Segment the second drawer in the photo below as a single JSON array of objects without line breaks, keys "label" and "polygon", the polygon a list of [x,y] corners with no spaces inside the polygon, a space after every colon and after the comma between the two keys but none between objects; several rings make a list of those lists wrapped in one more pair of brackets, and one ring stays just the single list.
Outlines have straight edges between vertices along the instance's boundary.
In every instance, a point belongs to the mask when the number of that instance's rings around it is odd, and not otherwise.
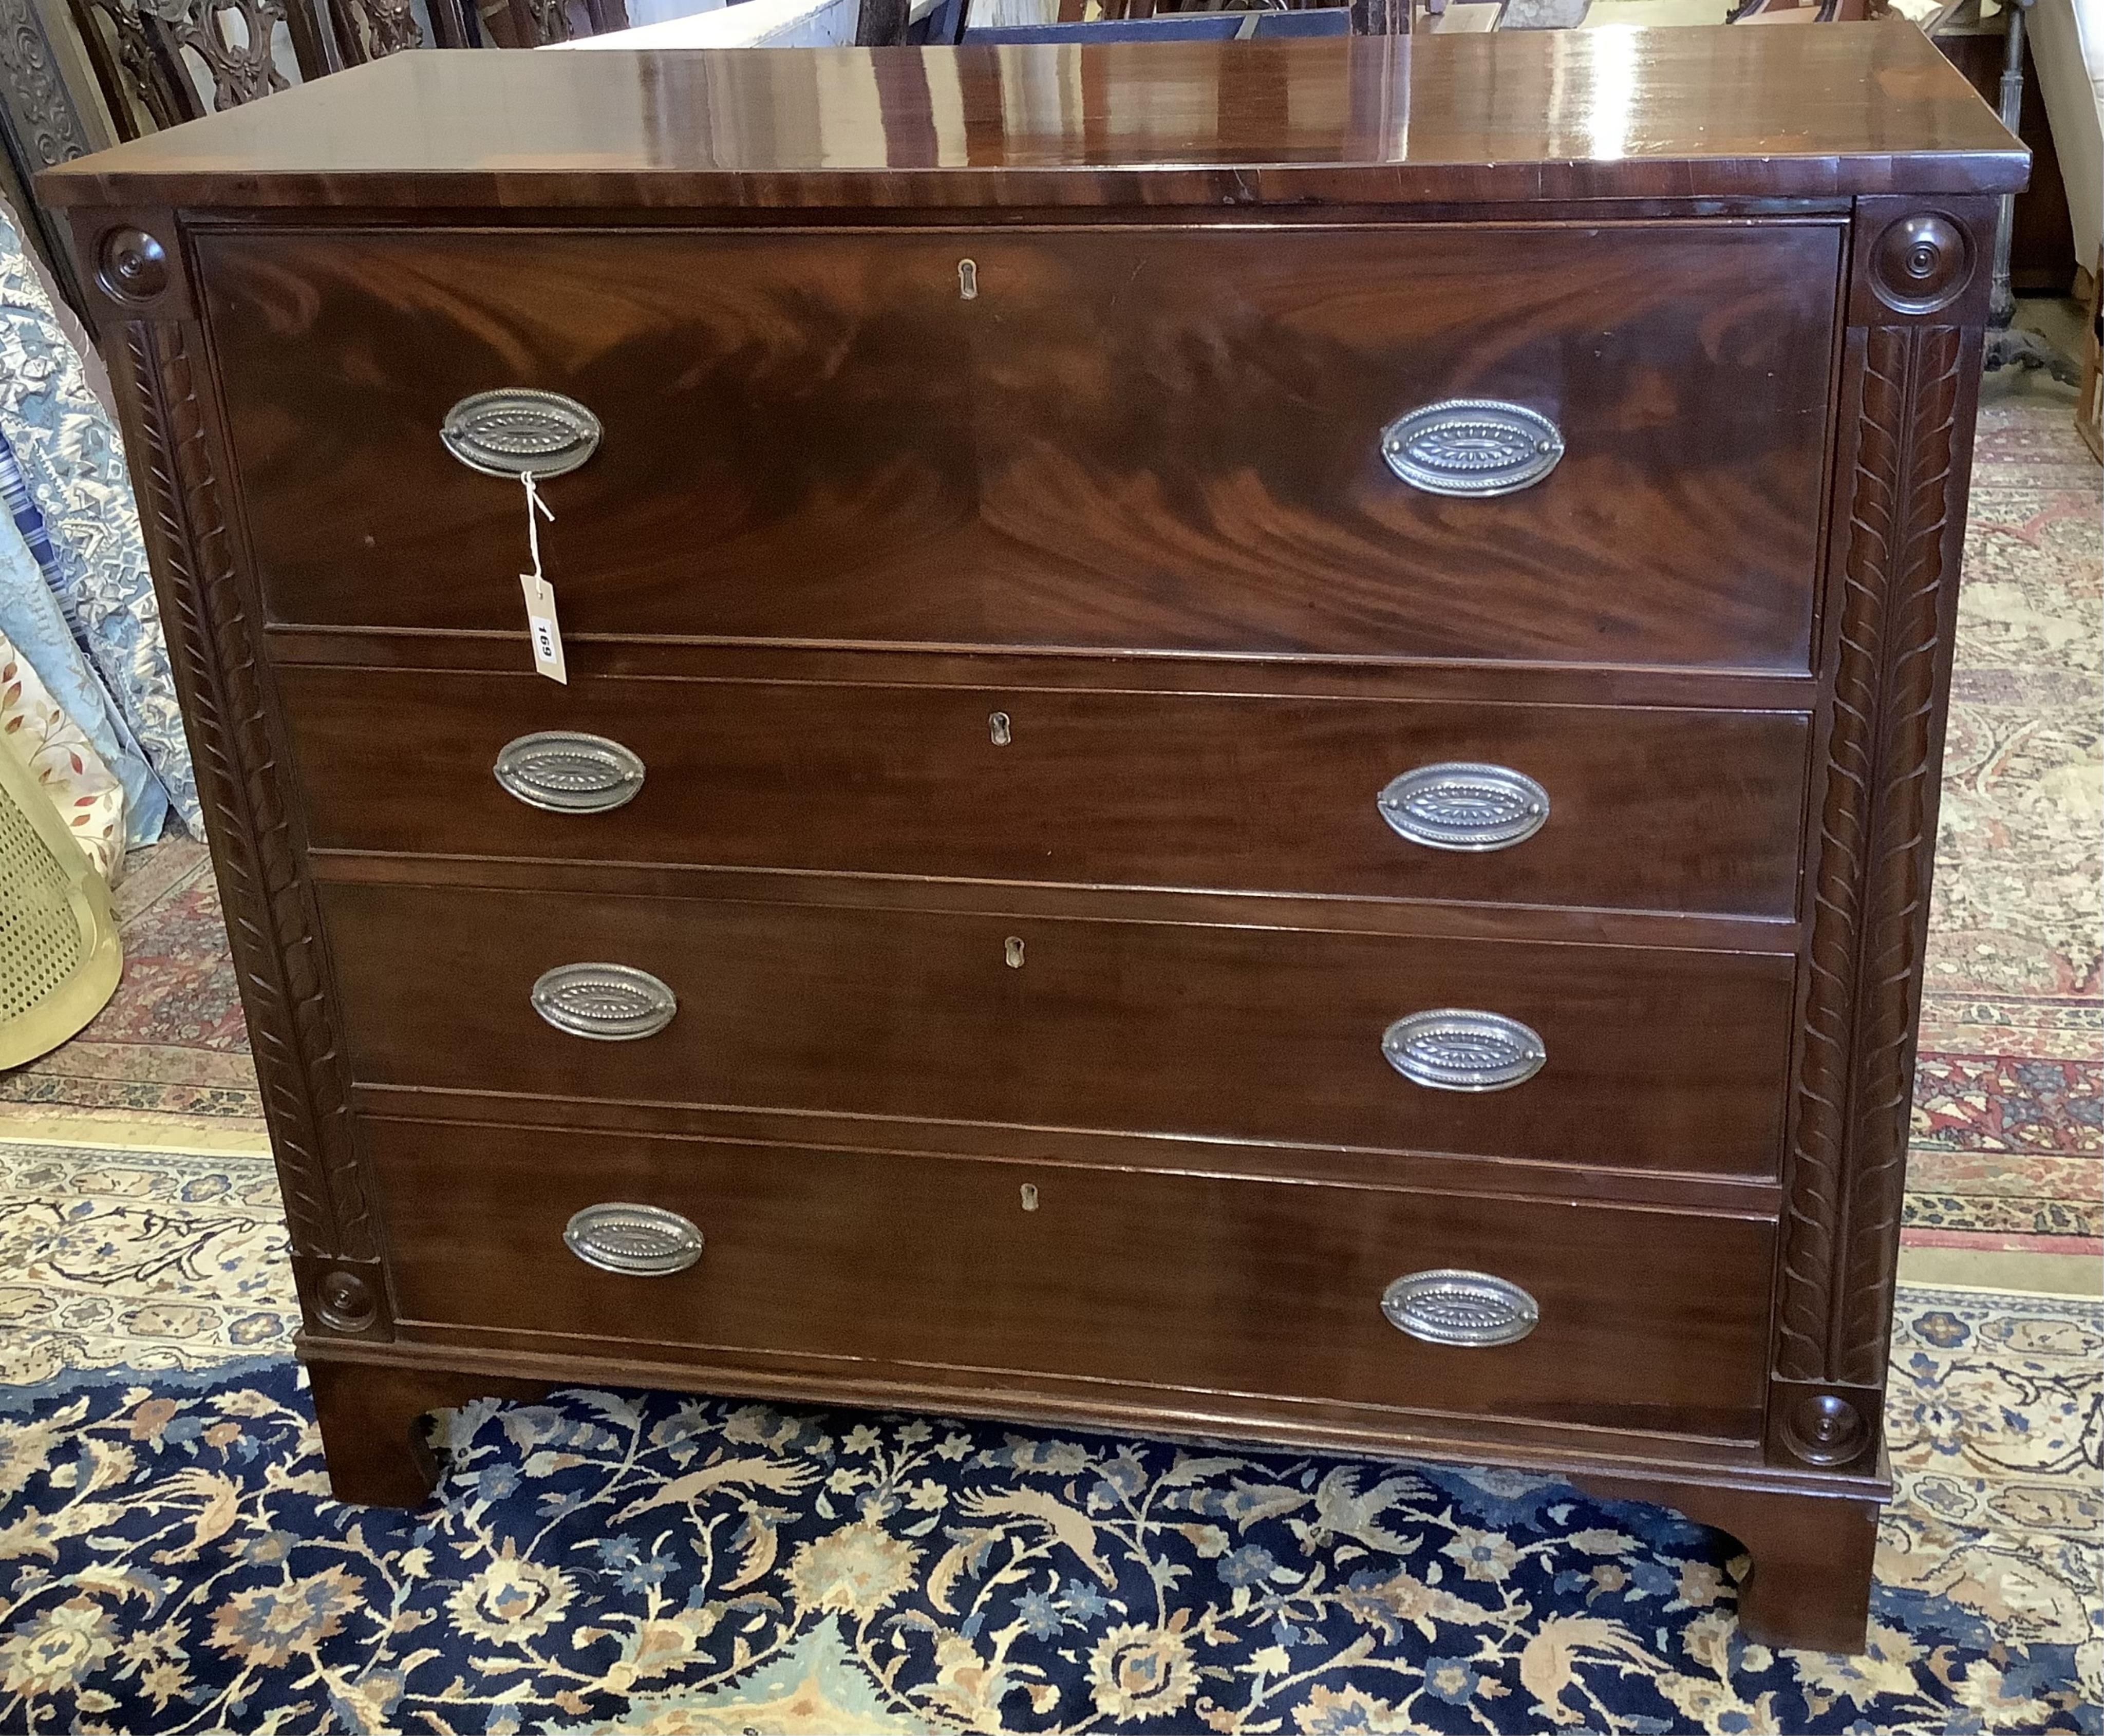
[{"label": "second drawer", "polygon": [[[1019,881],[1556,905],[1787,918],[1794,908],[1808,718],[1802,713],[969,688],[578,678],[566,691],[532,675],[290,666],[278,674],[317,845],[354,849],[705,865]],[[507,742],[559,730],[613,740],[644,763],[641,786],[611,812],[551,812],[506,793],[492,772]],[[1399,777],[1455,762],[1491,767],[1493,772],[1433,775],[1421,789],[1380,799]],[[382,778],[372,776],[376,714],[401,746]],[[1527,815],[1525,779],[1540,788],[1546,814]]]},{"label": "second drawer", "polygon": [[[356,1079],[394,1085],[1514,1157],[1709,1173],[1772,1174],[1779,1160],[1794,964],[1790,955],[1409,937],[1322,931],[335,883],[321,888]],[[638,1040],[595,1040],[555,1028],[530,999],[546,972],[583,963],[647,972],[677,999],[668,1023]],[[1485,1012],[1525,1028],[1525,1037],[1439,1025],[1401,1028],[1399,1021],[1451,1009]],[[572,1013],[645,1011],[628,987],[570,995]],[[1446,1078],[1482,1071],[1518,1082],[1487,1090],[1415,1082],[1405,1066]]]}]

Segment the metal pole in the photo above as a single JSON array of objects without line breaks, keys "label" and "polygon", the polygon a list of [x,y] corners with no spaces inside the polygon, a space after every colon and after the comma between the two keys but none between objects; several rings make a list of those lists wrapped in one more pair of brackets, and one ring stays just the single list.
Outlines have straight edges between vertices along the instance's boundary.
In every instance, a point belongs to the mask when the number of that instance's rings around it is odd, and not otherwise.
[{"label": "metal pole", "polygon": [[[2019,131],[2023,87],[2022,66],[2026,33],[2026,12],[2035,0],[2004,0],[2006,19],[2004,64],[1999,86],[1999,114],[2004,125],[2013,135]],[[1997,329],[2008,327],[2013,318],[2015,305],[2011,275],[2015,195],[2005,194],[1999,201],[1995,234],[1990,309],[1990,323]]]},{"label": "metal pole", "polygon": [[[1998,209],[1992,265],[1989,318],[1983,359],[1984,370],[1992,372],[2013,365],[2031,368],[2044,367],[2055,378],[2075,385],[2078,376],[2073,364],[2035,333],[2012,327],[2017,305],[2011,281],[2015,198],[2013,194],[2002,196]],[[2001,0],[2006,20],[2004,63],[1999,88],[1999,116],[2012,135],[2019,131],[2022,105],[2026,14],[2035,0]]]}]

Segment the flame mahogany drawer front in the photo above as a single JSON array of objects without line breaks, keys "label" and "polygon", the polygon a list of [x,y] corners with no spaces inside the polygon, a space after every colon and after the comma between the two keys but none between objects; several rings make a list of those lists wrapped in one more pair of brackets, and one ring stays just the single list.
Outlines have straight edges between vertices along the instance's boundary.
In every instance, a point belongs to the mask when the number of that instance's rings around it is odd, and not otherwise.
[{"label": "flame mahogany drawer front", "polygon": [[[1778,1167],[1794,966],[1789,955],[1456,940],[1150,922],[1078,920],[772,903],[335,884],[321,888],[354,1077],[373,1084],[631,1102],[713,1105],[1504,1156],[1720,1174],[1770,1175]],[[535,985],[548,971],[583,962],[647,973],[670,990],[675,1009],[655,1034],[609,1042],[559,1029],[534,1009]],[[1526,1028],[1523,1038],[1487,1037],[1483,1064],[1527,1075],[1501,1088],[1459,1089],[1406,1076],[1384,1045],[1397,1021],[1450,1009],[1487,1013]],[[1411,1029],[1393,1039],[1401,1061],[1441,1052]]]},{"label": "flame mahogany drawer front", "polygon": [[[314,844],[329,848],[821,870],[887,875],[1694,911],[1787,919],[1795,906],[1808,718],[1801,713],[1224,697],[1197,694],[577,678],[564,690],[533,676],[292,666],[278,674]],[[642,763],[641,784],[607,783],[608,812],[551,812],[491,775],[510,743],[564,730],[597,737],[585,750],[609,767],[624,747]],[[1404,802],[1397,829],[1379,799],[1411,773],[1460,763],[1532,781],[1546,817],[1511,805],[1438,833]],[[372,776],[372,716],[408,743],[385,779]],[[1452,836],[1506,838],[1539,818],[1538,830],[1496,848],[1448,848]]]},{"label": "flame mahogany drawer front", "polygon": [[[389,1200],[392,1270],[402,1314],[419,1324],[568,1337],[614,1354],[669,1346],[973,1370],[988,1382],[1010,1373],[1747,1440],[1757,1427],[1774,1226],[1754,1218],[1089,1168],[377,1120],[368,1133]],[[1423,1271],[1478,1272],[1523,1291],[1538,1320],[1517,1342],[1429,1343],[1390,1324],[1381,1302],[1393,1280]],[[575,1213],[607,1201],[674,1212],[700,1234],[700,1252],[684,1270],[655,1276],[601,1270],[565,1250],[564,1228]]]},{"label": "flame mahogany drawer front", "polygon": [[[196,252],[258,576],[270,617],[290,623],[520,630],[524,514],[519,485],[457,463],[438,435],[456,403],[493,388],[537,388],[574,398],[603,425],[596,455],[545,487],[557,516],[543,536],[568,632],[804,641],[1490,657],[1806,670],[1830,409],[1843,225],[1805,219],[1562,225],[899,230],[885,233],[209,233]],[[1487,499],[1428,493],[1390,468],[1384,434],[1411,412],[1458,398],[1518,406],[1561,438],[1561,460],[1531,486]]]}]

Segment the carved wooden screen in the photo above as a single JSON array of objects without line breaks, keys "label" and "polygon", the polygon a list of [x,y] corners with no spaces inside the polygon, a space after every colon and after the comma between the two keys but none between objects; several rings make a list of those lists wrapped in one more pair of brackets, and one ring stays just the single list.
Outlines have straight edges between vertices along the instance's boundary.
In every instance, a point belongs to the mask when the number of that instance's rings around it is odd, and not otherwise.
[{"label": "carved wooden screen", "polygon": [[[412,0],[67,0],[74,23],[119,136],[126,139],[243,103],[328,73],[412,47],[533,47],[627,27],[622,0],[478,0],[471,8],[459,0],[425,0],[421,11]],[[0,6],[27,7],[31,0],[0,0]]]},{"label": "carved wooden screen", "polygon": [[288,38],[300,78],[319,77],[328,69],[313,14],[303,0],[69,0],[74,21],[120,137],[130,138],[256,99],[290,84],[277,55],[281,29]]}]

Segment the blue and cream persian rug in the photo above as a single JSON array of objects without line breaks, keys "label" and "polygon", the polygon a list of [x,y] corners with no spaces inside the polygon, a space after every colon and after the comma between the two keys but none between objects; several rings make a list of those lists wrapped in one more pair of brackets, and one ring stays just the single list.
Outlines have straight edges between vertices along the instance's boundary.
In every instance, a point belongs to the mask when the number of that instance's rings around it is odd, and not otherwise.
[{"label": "blue and cream persian rug", "polygon": [[1536,1477],[630,1392],[573,1391],[534,1405],[478,1402],[435,1421],[448,1473],[424,1511],[408,1515],[331,1502],[301,1374],[287,1355],[291,1298],[265,1160],[0,1146],[0,1731],[12,1733],[625,1733],[1143,1732],[1341,1736],[1391,1731],[1966,1736],[1990,1732],[2104,1732],[2104,1303],[1977,1292],[1902,1291],[1890,1422],[1902,1497],[1883,1525],[1870,1654],[1854,1660],[1748,1645],[1736,1624],[1734,1546],[1660,1509],[1598,1502]]}]

